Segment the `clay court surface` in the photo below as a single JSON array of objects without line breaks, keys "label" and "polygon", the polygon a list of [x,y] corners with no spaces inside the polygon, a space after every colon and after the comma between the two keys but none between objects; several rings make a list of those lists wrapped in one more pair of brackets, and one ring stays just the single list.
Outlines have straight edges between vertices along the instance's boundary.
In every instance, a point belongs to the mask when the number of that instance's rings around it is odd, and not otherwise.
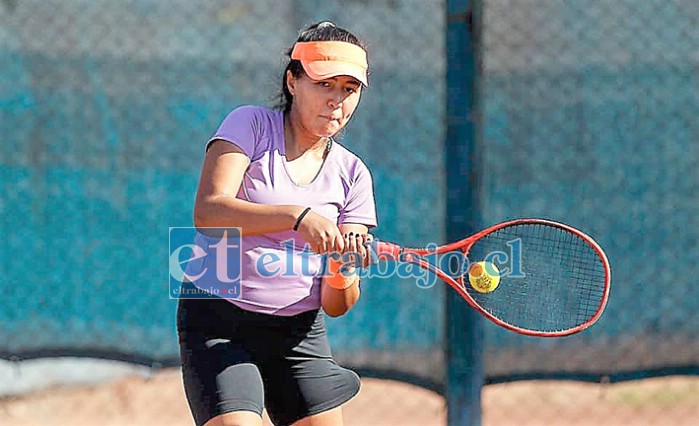
[{"label": "clay court surface", "polygon": [[[484,425],[695,425],[699,416],[699,377],[670,377],[610,385],[600,385],[571,382],[520,382],[487,386],[483,391]],[[57,425],[155,425],[184,426],[193,424],[186,405],[178,370],[164,370],[148,379],[136,376],[124,378],[98,386],[82,387],[59,387],[28,394],[0,399],[0,426]],[[432,392],[402,383],[364,378],[361,394],[347,405],[344,412],[346,426],[446,425],[444,399]]]}]

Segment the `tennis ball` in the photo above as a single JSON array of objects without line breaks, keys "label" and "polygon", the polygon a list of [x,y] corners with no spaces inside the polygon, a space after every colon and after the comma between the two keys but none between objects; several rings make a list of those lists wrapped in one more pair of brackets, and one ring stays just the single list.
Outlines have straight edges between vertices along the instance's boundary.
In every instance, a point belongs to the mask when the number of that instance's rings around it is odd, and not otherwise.
[{"label": "tennis ball", "polygon": [[482,293],[489,293],[495,290],[499,284],[500,280],[500,276],[499,269],[491,262],[480,261],[472,265],[469,270],[469,282],[476,291]]}]

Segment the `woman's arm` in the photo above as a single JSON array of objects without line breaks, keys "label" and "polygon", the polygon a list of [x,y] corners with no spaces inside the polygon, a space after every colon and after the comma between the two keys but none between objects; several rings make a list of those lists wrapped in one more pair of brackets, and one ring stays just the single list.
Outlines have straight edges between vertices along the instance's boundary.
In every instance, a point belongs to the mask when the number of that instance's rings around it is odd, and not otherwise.
[{"label": "woman's arm", "polygon": [[[322,282],[321,295],[321,304],[325,313],[332,317],[338,317],[348,312],[356,303],[360,296],[359,279],[349,287],[341,290],[331,287],[325,277]],[[360,253],[365,261],[368,255],[365,247],[361,243],[366,240],[366,236],[361,239],[349,238],[345,241],[345,252],[353,252]],[[368,229],[365,225],[355,224],[342,224],[338,226],[342,235],[352,233],[364,236],[368,233]],[[348,272],[349,273],[355,272],[353,266]]]},{"label": "woman's arm", "polygon": [[[238,146],[218,139],[212,143],[206,154],[197,192],[194,210],[194,225],[199,228],[208,227],[240,227],[243,235],[255,235],[291,230],[305,207],[294,205],[267,205],[250,202],[236,198],[250,160]],[[323,253],[336,250],[341,251],[344,247],[344,241],[338,228],[334,223],[311,210],[301,221],[298,231],[317,253]]]},{"label": "woman's arm", "polygon": [[238,146],[219,140],[212,143],[206,154],[197,192],[194,210],[194,223],[196,227],[241,227],[244,235],[252,235],[275,232],[291,229],[297,218],[304,208],[300,206],[284,205],[276,206],[257,204],[235,198],[242,183],[243,176],[249,164],[250,160]]}]

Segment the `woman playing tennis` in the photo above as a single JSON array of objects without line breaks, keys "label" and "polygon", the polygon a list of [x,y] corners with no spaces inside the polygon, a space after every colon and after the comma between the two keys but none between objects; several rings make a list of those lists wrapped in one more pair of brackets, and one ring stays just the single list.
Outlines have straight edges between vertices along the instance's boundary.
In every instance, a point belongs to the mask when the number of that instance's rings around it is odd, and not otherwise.
[{"label": "woman playing tennis", "polygon": [[[328,255],[326,266],[319,254],[355,252],[367,260],[365,245],[371,238],[367,231],[377,224],[371,175],[362,161],[332,138],[346,126],[359,102],[362,89],[367,86],[368,64],[364,47],[354,35],[326,21],[303,30],[293,48],[283,78],[282,107],[278,110],[249,106],[237,108],[228,115],[208,143],[194,208],[195,227],[241,227],[241,293],[239,298],[181,299],[178,309],[178,325],[184,386],[196,425],[262,425],[263,406],[276,425],[315,426],[342,426],[341,406],[358,392],[360,385],[358,375],[337,365],[331,355],[323,315],[342,316],[357,302],[360,293],[357,273],[337,273],[341,261]],[[281,265],[293,264],[293,272],[275,273],[274,259],[281,259]],[[182,286],[200,286],[198,282],[184,282]]]}]

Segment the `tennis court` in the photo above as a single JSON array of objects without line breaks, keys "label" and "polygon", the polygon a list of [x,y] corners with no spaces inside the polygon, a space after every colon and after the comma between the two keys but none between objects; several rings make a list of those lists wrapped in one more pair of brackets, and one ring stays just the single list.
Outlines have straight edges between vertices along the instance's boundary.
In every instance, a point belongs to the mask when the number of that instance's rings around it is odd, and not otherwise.
[{"label": "tennis court", "polygon": [[[492,225],[518,218],[538,218],[567,224],[593,237],[610,259],[612,279],[608,302],[600,320],[583,332],[564,338],[542,339],[511,332],[478,314],[441,280],[389,277],[365,279],[360,300],[348,315],[327,321],[330,344],[339,363],[366,375],[361,395],[346,406],[347,425],[445,425],[449,409],[459,426],[480,401],[484,425],[689,425],[699,417],[699,288],[694,281],[699,274],[699,3],[695,0],[347,0],[339,2],[308,0],[0,0],[0,293],[0,362],[13,365],[0,373],[0,385],[25,384],[0,400],[0,425],[60,424],[69,425],[192,424],[177,370],[180,360],[175,323],[177,300],[170,298],[170,227],[189,227],[206,142],[231,109],[244,105],[273,105],[280,88],[283,57],[301,27],[327,18],[351,29],[367,42],[371,69],[369,85],[355,114],[339,142],[364,160],[374,180],[379,240],[414,247],[449,244]],[[151,371],[87,386],[46,389],[28,366],[37,359],[58,362],[72,358],[121,362]],[[561,296],[549,305],[525,306],[516,313],[555,313],[561,318],[577,301]]]},{"label": "tennis court", "polygon": [[[695,378],[670,377],[609,385],[554,381],[531,381],[485,386],[483,393],[483,425],[488,426],[516,424],[533,426],[554,424],[563,426],[622,425],[653,425],[670,424],[678,426],[694,425],[699,414],[696,402],[699,398],[699,380]],[[182,388],[179,370],[168,370],[156,374],[146,380],[141,377],[129,377],[94,387],[76,387],[51,389],[20,397],[0,400],[0,408],[4,426],[29,426],[51,424],[57,426],[76,426],[100,424],[106,426],[129,425],[135,426],[156,425],[186,426],[191,424]],[[437,394],[405,383],[375,379],[364,379],[360,395],[346,406],[344,415],[347,426],[441,426],[446,425],[445,400]],[[377,405],[376,401],[390,394],[393,402],[391,407]]]}]

